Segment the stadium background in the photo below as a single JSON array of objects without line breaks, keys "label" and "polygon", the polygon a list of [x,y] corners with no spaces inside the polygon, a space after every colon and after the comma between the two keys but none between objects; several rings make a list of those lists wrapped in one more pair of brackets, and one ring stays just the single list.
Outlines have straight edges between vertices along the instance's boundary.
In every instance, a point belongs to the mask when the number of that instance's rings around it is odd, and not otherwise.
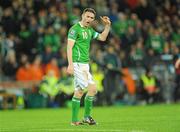
[{"label": "stadium background", "polygon": [[[109,1],[99,0],[42,0],[0,0],[0,81],[1,97],[5,96],[9,97],[5,106],[2,97],[0,100],[1,108],[10,108],[14,107],[19,108],[46,107],[58,107],[65,106],[70,107],[70,101],[73,90],[72,78],[66,74],[67,58],[66,53],[67,31],[71,26],[80,20],[82,10],[87,7],[93,7],[97,12],[97,20],[93,25],[96,30],[101,32],[103,27],[98,16],[108,15],[112,22],[112,28],[109,36],[106,42],[93,41],[91,45],[91,69],[97,82],[99,90],[95,104],[98,105],[127,105],[154,103],[172,103],[178,101],[180,85],[179,77],[180,71],[174,68],[174,63],[180,55],[180,20],[179,0],[113,0]],[[147,69],[151,71],[158,80],[159,93],[155,102],[149,102],[144,99],[140,79]],[[58,90],[49,93],[42,91],[47,87],[51,87],[47,80],[48,77],[55,81],[55,84],[52,84],[52,89],[56,86]],[[11,103],[15,100],[15,104]]]}]

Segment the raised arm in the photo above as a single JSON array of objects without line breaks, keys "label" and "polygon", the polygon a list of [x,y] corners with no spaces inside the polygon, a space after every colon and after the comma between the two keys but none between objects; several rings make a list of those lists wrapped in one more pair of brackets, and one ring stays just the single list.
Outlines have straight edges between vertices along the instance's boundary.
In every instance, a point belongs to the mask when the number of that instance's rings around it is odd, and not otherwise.
[{"label": "raised arm", "polygon": [[104,16],[102,17],[100,17],[105,27],[104,28],[103,32],[100,34],[99,35],[98,40],[103,41],[105,41],[108,35],[110,30],[111,22],[109,18],[110,17]]},{"label": "raised arm", "polygon": [[68,39],[67,48],[67,54],[68,64],[67,73],[69,74],[73,74],[74,71],[73,66],[72,53],[72,49],[74,45],[75,41],[70,39]]}]

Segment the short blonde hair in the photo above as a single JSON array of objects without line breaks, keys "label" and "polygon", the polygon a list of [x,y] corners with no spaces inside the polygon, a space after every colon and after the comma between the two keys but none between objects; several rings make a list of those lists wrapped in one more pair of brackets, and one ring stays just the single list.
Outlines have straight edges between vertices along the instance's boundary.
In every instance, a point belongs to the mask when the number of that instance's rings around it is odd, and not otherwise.
[{"label": "short blonde hair", "polygon": [[94,14],[95,15],[96,15],[96,11],[92,8],[85,8],[83,11],[83,13],[88,12],[90,12]]}]

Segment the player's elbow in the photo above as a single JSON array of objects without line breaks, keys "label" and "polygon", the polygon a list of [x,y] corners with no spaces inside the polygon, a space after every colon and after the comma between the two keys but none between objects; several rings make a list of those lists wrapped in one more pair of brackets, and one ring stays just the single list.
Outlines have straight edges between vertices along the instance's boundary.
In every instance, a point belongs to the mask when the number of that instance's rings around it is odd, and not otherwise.
[{"label": "player's elbow", "polygon": [[99,40],[102,41],[106,41],[106,37],[100,37]]},{"label": "player's elbow", "polygon": [[106,38],[102,38],[101,41],[106,41]]}]

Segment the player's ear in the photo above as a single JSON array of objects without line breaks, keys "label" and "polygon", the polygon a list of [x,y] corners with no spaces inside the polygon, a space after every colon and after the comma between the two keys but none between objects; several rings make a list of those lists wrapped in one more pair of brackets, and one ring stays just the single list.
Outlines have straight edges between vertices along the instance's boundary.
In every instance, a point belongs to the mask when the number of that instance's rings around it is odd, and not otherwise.
[{"label": "player's ear", "polygon": [[82,13],[81,17],[83,18],[84,17],[84,13]]},{"label": "player's ear", "polygon": [[93,21],[95,20],[95,16],[94,14]]}]

